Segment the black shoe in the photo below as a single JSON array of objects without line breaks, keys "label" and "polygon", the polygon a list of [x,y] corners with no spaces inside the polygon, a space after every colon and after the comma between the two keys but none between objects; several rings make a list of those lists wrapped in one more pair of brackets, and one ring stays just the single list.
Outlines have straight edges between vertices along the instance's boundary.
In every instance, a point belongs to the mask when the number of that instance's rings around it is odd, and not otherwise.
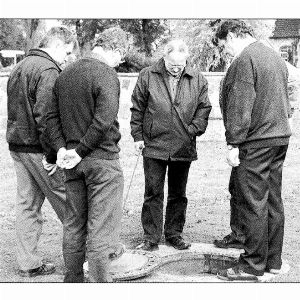
[{"label": "black shoe", "polygon": [[180,250],[184,250],[190,248],[191,244],[187,242],[185,242],[183,238],[180,236],[176,237],[174,237],[166,239],[166,243],[174,247],[175,249]]},{"label": "black shoe", "polygon": [[19,270],[19,275],[23,277],[31,277],[47,275],[51,274],[55,272],[55,266],[51,263],[44,263],[39,267],[34,269],[30,269],[25,271],[21,270]]},{"label": "black shoe", "polygon": [[213,244],[217,247],[219,248],[223,248],[227,249],[229,248],[244,249],[244,245],[236,239],[234,237],[232,234],[230,234],[226,236],[221,240],[214,240]]},{"label": "black shoe", "polygon": [[141,250],[148,251],[152,251],[160,249],[158,248],[158,244],[157,243],[153,243],[147,240],[144,241],[144,242],[136,247],[136,249]]},{"label": "black shoe", "polygon": [[109,258],[112,262],[113,261],[120,258],[124,253],[125,253],[126,249],[125,245],[119,245],[119,249],[118,249],[114,252],[109,254]]}]

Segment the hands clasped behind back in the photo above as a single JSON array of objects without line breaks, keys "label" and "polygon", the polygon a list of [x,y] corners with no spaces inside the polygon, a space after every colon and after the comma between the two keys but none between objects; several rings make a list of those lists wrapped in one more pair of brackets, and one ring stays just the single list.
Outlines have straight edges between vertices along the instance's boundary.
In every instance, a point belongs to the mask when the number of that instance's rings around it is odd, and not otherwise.
[{"label": "hands clasped behind back", "polygon": [[63,169],[70,169],[74,168],[77,164],[79,164],[82,159],[77,153],[75,150],[75,149],[66,150],[65,148],[60,148],[57,154],[57,162],[56,162],[59,167]]}]

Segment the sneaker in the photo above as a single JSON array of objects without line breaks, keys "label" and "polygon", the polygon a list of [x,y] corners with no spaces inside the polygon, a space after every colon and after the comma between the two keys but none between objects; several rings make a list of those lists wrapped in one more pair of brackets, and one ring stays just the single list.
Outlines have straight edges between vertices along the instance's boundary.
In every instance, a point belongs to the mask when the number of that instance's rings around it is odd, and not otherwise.
[{"label": "sneaker", "polygon": [[241,281],[252,282],[256,282],[258,281],[258,277],[256,275],[244,272],[242,268],[238,266],[232,268],[221,270],[217,273],[217,277],[222,280],[229,281]]},{"label": "sneaker", "polygon": [[144,242],[136,247],[137,250],[152,251],[160,249],[158,248],[158,244],[157,243],[153,243],[149,241],[145,240]]},{"label": "sneaker", "polygon": [[187,249],[191,247],[191,243],[185,242],[183,238],[180,236],[176,237],[174,237],[166,239],[166,243],[171,246],[178,250],[183,250]]},{"label": "sneaker", "polygon": [[23,270],[19,270],[19,275],[23,277],[31,277],[47,275],[54,273],[56,269],[55,268],[54,264],[50,263],[44,263],[39,267],[34,269],[30,269],[25,271]]}]

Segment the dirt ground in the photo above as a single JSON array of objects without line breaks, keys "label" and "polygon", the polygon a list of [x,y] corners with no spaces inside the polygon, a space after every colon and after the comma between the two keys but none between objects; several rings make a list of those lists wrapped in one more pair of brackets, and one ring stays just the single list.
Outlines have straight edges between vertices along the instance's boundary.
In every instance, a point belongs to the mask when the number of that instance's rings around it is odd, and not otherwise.
[{"label": "dirt ground", "polygon": [[[212,243],[215,237],[221,237],[229,232],[229,194],[227,189],[230,172],[230,168],[225,162],[225,142],[202,141],[199,139],[197,143],[199,159],[192,163],[187,189],[187,195],[189,200],[187,214],[187,219],[184,231],[185,237],[192,242]],[[16,178],[12,160],[9,154],[8,147],[5,141],[5,130],[0,130],[0,242],[0,282],[62,282],[64,269],[61,248],[62,242],[62,228],[55,214],[46,200],[43,209],[44,218],[43,233],[39,245],[39,251],[45,258],[54,262],[57,267],[56,273],[52,275],[30,279],[20,277],[16,274],[17,268],[14,251],[15,245],[15,232],[14,228],[15,216],[15,210]],[[291,141],[285,165],[283,179],[283,198],[285,206],[286,219],[283,258],[290,264],[291,269],[288,274],[276,277],[276,281],[283,282],[300,282],[300,246],[299,242],[300,226],[300,212],[299,208],[300,190],[300,179],[299,175],[300,161],[300,139],[294,137]],[[134,247],[141,241],[142,235],[140,216],[143,199],[144,180],[142,166],[142,160],[140,158],[126,207],[131,211],[130,215],[124,215],[122,222],[122,240],[129,249]],[[122,128],[121,150],[121,160],[125,177],[125,195],[137,157],[134,154],[132,140],[129,133],[129,127]]]}]

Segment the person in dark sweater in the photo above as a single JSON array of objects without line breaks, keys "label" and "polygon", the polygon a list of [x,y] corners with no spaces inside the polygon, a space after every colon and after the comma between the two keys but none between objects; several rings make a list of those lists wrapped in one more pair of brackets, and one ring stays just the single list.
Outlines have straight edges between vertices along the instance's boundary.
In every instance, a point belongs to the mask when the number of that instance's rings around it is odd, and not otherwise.
[{"label": "person in dark sweater", "polygon": [[[244,280],[257,281],[259,276],[263,275],[265,271],[274,273],[278,273],[282,265],[281,255],[282,251],[284,227],[284,214],[281,194],[283,165],[286,154],[291,133],[288,119],[291,115],[291,111],[288,97],[288,71],[285,63],[275,51],[254,38],[252,29],[243,22],[238,20],[229,20],[223,22],[216,31],[215,42],[234,58],[223,81],[221,100],[227,145],[228,149],[227,160],[229,165],[233,167],[230,182],[230,187],[234,211],[231,212],[234,225],[232,234],[219,241],[215,241],[216,246],[231,246],[244,248],[245,252],[240,255],[239,263],[236,267],[220,271],[218,275],[221,279],[230,280]],[[243,237],[241,241],[237,236]]]},{"label": "person in dark sweater", "polygon": [[112,28],[104,31],[98,38],[90,54],[68,66],[60,75],[55,84],[53,101],[47,116],[47,129],[51,142],[58,153],[57,165],[65,169],[66,181],[66,199],[67,204],[63,230],[63,253],[66,270],[64,282],[84,282],[83,264],[87,255],[90,282],[108,282],[112,280],[109,271],[110,260],[119,256],[124,251],[124,247],[119,241],[122,212],[123,188],[124,181],[121,167],[119,161],[119,148],[118,143],[121,137],[117,117],[119,106],[120,86],[116,71],[112,68],[120,63],[127,44],[126,34],[120,29]]},{"label": "person in dark sweater", "polygon": [[72,33],[63,27],[54,27],[43,38],[38,49],[31,49],[27,55],[12,71],[9,78],[7,88],[7,97],[8,116],[6,138],[9,145],[10,154],[14,162],[17,178],[16,219],[16,254],[20,275],[29,277],[54,273],[56,267],[51,263],[44,263],[37,252],[37,246],[42,230],[42,215],[41,208],[46,196],[61,222],[63,221],[65,205],[65,191],[62,172],[56,168],[56,153],[47,142],[47,136],[45,132],[46,122],[45,118],[48,105],[51,100],[54,83],[61,70],[60,66],[64,61],[68,53],[73,50],[76,40]]}]

